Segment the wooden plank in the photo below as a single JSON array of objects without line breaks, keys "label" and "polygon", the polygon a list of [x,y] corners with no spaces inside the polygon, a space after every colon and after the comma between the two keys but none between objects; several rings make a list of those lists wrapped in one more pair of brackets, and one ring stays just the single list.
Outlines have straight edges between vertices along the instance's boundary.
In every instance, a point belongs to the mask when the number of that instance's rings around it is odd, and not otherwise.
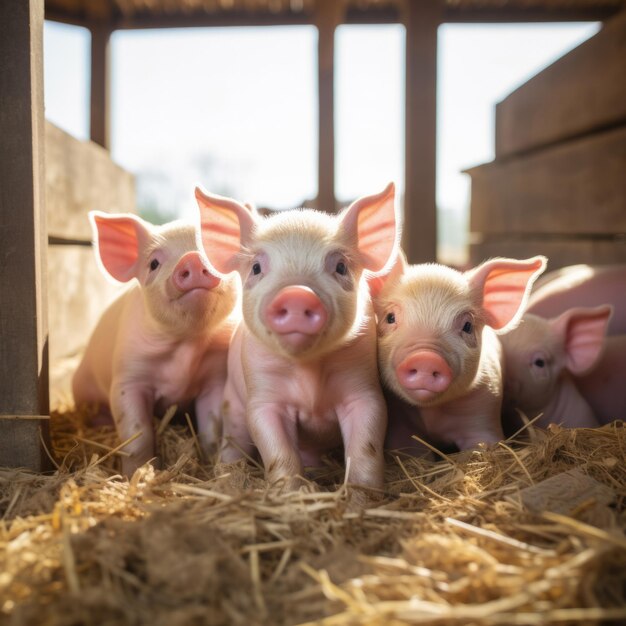
[{"label": "wooden plank", "polygon": [[335,161],[334,136],[334,46],[335,30],[343,16],[343,3],[338,3],[333,0],[318,0],[315,5],[315,20],[318,30],[318,180],[317,209],[334,212],[337,208],[335,193],[334,165]]},{"label": "wooden plank", "polygon": [[404,212],[405,216],[403,246],[410,263],[436,261],[437,228],[435,191],[436,187],[436,121],[437,31],[442,18],[441,3],[437,0],[410,0],[406,5],[405,15],[406,37],[406,86],[405,179]]},{"label": "wooden plank", "polygon": [[[0,414],[34,416],[48,415],[48,381],[45,249],[46,237],[43,176],[44,172],[43,39],[44,0],[24,0],[19,2],[0,2],[0,136],[2,140],[2,157],[0,161],[0,210],[3,225],[0,229],[0,299]],[[28,420],[1,420],[0,425],[0,466],[27,467],[38,472],[44,466],[39,432],[47,422]]]},{"label": "wooden plank", "polygon": [[472,179],[470,231],[480,233],[522,233],[599,234],[626,233],[626,126],[560,145],[528,156],[502,162],[494,162],[469,170]]},{"label": "wooden plank", "polygon": [[92,235],[87,216],[87,211],[96,210],[108,212],[135,212],[135,192],[134,177],[112,161],[109,152],[100,146],[90,141],[80,141],[46,121],[45,136],[46,163],[45,186],[48,231],[51,236],[59,238],[91,240]]},{"label": "wooden plank", "polygon": [[106,306],[128,286],[116,284],[106,279],[98,267],[95,259],[94,250],[90,247],[66,245],[53,245],[48,247],[49,332],[50,336],[49,349],[51,367],[62,358],[79,353],[85,346],[96,323]]},{"label": "wooden plank", "polygon": [[619,263],[626,263],[626,238],[605,239],[583,238],[559,239],[560,238],[547,239],[528,237],[493,237],[470,244],[470,265],[473,266],[489,258],[501,256],[523,259],[539,254],[547,256],[549,260],[548,267],[550,271],[564,266],[580,264],[588,264],[601,265]]},{"label": "wooden plank", "polygon": [[525,83],[496,106],[496,154],[497,158],[522,152],[626,121],[626,12],[607,22],[601,31]]},{"label": "wooden plank", "polygon": [[100,22],[90,25],[91,39],[91,69],[90,92],[90,139],[110,151],[110,40],[111,30]]}]

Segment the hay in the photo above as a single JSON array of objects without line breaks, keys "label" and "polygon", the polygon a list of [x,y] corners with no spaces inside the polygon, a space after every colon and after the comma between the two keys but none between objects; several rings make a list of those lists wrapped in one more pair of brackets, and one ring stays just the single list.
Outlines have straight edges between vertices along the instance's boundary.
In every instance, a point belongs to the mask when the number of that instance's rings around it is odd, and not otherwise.
[{"label": "hay", "polygon": [[[15,625],[153,624],[159,626],[218,624],[323,624],[328,626],[402,624],[575,624],[626,623],[626,430],[620,422],[595,430],[534,430],[532,443],[504,443],[493,448],[441,457],[436,461],[389,454],[383,500],[361,509],[350,498],[356,491],[344,483],[344,468],[333,460],[313,474],[319,489],[287,493],[266,484],[259,467],[247,462],[220,468],[216,478],[212,464],[198,461],[196,445],[187,425],[168,424],[159,430],[159,448],[164,470],[142,467],[129,482],[117,474],[122,450],[111,427],[88,427],[85,416],[68,410],[54,414],[50,425],[57,471],[47,476],[0,469],[0,622]],[[581,492],[572,481],[585,482]]]}]

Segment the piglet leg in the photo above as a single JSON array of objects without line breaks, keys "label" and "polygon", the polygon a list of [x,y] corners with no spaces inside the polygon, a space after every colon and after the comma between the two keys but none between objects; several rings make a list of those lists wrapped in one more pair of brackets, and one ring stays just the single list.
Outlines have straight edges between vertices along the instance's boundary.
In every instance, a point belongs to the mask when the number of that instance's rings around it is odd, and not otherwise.
[{"label": "piglet leg", "polygon": [[302,481],[297,477],[303,475],[303,466],[297,446],[297,425],[294,421],[284,418],[280,413],[279,407],[271,404],[250,409],[249,420],[249,428],[261,456],[265,469],[266,478],[271,484],[280,480],[286,480],[287,489],[296,489],[302,485]]},{"label": "piglet leg", "polygon": [[131,457],[123,457],[122,466],[123,473],[130,477],[136,469],[147,462],[155,456],[155,440],[152,422],[153,412],[153,403],[149,392],[145,388],[126,384],[126,385],[114,382],[111,389],[111,408],[120,441],[126,442],[138,433],[141,434],[125,445],[123,449]]},{"label": "piglet leg", "polygon": [[384,456],[383,452],[385,435],[387,423],[387,413],[386,406],[381,394],[363,395],[338,410],[339,422],[344,442],[346,462],[350,459],[348,482],[355,484],[382,490],[384,481]]},{"label": "piglet leg", "polygon": [[195,404],[198,433],[198,437],[203,454],[208,457],[215,452],[216,445],[220,435],[221,425],[220,412],[222,397],[222,389],[219,387],[213,387],[205,392],[197,398]]}]

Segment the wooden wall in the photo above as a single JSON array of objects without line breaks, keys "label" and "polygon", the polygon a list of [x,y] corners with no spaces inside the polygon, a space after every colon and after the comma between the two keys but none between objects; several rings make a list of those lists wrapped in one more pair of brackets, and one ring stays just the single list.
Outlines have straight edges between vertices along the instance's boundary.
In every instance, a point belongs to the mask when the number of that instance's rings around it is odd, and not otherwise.
[{"label": "wooden wall", "polygon": [[470,169],[472,188],[470,228],[472,232],[470,254],[473,264],[493,255],[527,256],[541,252],[549,257],[551,269],[574,263],[603,263],[626,262],[626,12],[606,23],[599,33],[560,59],[513,92],[496,107],[496,158],[493,162]]},{"label": "wooden wall", "polygon": [[82,142],[46,121],[45,138],[46,169],[45,174],[45,192],[49,238],[48,253],[49,332],[51,405],[55,405],[69,399],[69,381],[81,351],[103,309],[124,287],[107,280],[97,266],[91,243],[92,234],[87,215],[90,210],[110,212],[135,212],[135,193],[133,176],[114,163],[107,150],[91,141]]}]

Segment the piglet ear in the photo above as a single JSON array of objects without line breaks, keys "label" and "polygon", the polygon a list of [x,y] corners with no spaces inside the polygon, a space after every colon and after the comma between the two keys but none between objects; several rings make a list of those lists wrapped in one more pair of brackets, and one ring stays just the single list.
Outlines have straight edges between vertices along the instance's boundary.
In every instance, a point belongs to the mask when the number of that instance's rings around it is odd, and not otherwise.
[{"label": "piglet ear", "polygon": [[523,314],[533,283],[546,267],[547,259],[541,255],[525,260],[518,260],[503,258],[492,259],[467,272],[466,275],[472,289],[478,291],[487,325],[496,330],[503,331],[509,330],[515,326]]},{"label": "piglet ear", "polygon": [[151,236],[148,225],[139,218],[131,214],[108,214],[97,211],[91,211],[89,215],[94,235],[94,243],[97,255],[103,268],[110,276],[119,281],[127,282],[138,275],[139,248],[146,243]]},{"label": "piglet ear", "polygon": [[613,312],[613,307],[609,305],[604,305],[596,308],[586,308],[580,307],[569,309],[556,318],[550,321],[550,325],[557,334],[562,337],[565,350],[566,367],[573,375],[582,375],[592,369],[601,356],[605,346],[605,338],[608,324]]},{"label": "piglet ear", "polygon": [[404,274],[408,265],[404,252],[399,248],[397,256],[393,264],[387,271],[374,274],[370,272],[366,272],[366,279],[369,289],[371,297],[374,299],[378,297],[385,286],[390,282],[394,282]]},{"label": "piglet ear", "polygon": [[204,192],[196,186],[195,193],[200,212],[201,230],[202,243],[209,261],[219,273],[227,274],[236,269],[236,260],[242,246],[247,245],[254,227],[256,211],[251,207],[247,207],[232,199]]},{"label": "piglet ear", "polygon": [[355,239],[362,262],[364,268],[375,273],[384,272],[385,266],[395,260],[400,236],[400,219],[395,208],[395,183],[390,183],[382,193],[358,199],[347,208],[342,217],[342,225],[348,236]]}]

